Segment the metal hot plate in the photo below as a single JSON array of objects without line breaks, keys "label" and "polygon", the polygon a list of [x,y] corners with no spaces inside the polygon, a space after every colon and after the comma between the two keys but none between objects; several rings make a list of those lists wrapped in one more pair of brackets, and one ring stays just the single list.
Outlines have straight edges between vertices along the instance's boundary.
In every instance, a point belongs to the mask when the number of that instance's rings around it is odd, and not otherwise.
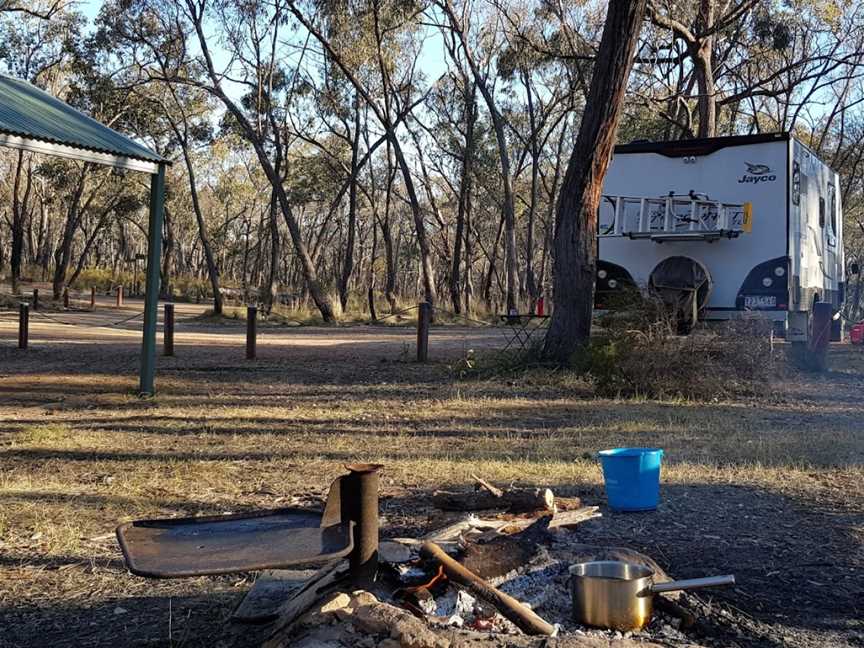
[{"label": "metal hot plate", "polygon": [[321,527],[322,514],[299,509],[261,510],[247,514],[136,521],[120,525],[115,531],[129,570],[136,575],[154,578],[177,578],[291,567],[304,564],[324,562],[346,557],[353,548],[353,522],[345,522]]}]

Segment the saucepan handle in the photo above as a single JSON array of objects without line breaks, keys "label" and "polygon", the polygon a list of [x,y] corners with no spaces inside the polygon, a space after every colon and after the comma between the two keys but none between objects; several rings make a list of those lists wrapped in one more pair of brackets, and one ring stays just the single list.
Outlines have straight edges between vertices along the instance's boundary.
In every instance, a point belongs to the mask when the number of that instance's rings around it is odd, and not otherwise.
[{"label": "saucepan handle", "polygon": [[657,593],[705,588],[710,587],[732,585],[736,584],[734,575],[724,575],[722,576],[717,576],[655,583],[651,585],[650,589],[652,593]]}]

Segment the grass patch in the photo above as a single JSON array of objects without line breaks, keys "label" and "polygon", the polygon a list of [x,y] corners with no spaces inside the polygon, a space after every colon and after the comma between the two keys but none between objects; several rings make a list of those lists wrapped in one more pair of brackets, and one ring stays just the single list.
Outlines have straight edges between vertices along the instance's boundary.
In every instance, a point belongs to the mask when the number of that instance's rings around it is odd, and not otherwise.
[{"label": "grass patch", "polygon": [[38,425],[29,425],[23,428],[16,436],[16,442],[20,444],[41,445],[53,445],[65,440],[72,436],[72,430],[68,425],[62,424],[40,424]]}]

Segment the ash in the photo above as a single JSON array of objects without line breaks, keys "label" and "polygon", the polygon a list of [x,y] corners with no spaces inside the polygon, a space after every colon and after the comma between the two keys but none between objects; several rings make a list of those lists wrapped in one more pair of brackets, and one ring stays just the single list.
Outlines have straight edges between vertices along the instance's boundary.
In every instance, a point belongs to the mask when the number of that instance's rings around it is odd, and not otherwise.
[{"label": "ash", "polygon": [[[497,578],[490,579],[490,583],[534,610],[544,619],[557,627],[559,636],[568,634],[595,637],[610,640],[633,637],[663,642],[671,646],[693,646],[692,639],[679,631],[680,621],[655,610],[651,623],[641,632],[623,632],[591,628],[578,624],[572,617],[572,601],[569,586],[569,568],[571,561],[565,556],[556,557],[556,551],[542,548],[533,561],[524,567]],[[450,587],[445,594],[439,595],[434,602],[434,611],[428,610],[434,625],[463,627],[467,629],[512,634],[520,633],[515,626],[501,615],[485,606],[463,590]]]}]

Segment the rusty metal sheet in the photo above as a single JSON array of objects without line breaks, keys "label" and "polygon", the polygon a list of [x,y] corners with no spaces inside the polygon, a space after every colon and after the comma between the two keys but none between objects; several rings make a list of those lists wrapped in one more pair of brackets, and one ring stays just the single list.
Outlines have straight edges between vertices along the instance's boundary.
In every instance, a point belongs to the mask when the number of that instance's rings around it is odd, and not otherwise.
[{"label": "rusty metal sheet", "polygon": [[322,514],[298,509],[277,509],[234,515],[135,521],[118,526],[116,534],[129,570],[136,575],[154,578],[177,578],[273,569],[334,560],[348,555],[353,547],[353,523],[347,522],[320,527]]}]

